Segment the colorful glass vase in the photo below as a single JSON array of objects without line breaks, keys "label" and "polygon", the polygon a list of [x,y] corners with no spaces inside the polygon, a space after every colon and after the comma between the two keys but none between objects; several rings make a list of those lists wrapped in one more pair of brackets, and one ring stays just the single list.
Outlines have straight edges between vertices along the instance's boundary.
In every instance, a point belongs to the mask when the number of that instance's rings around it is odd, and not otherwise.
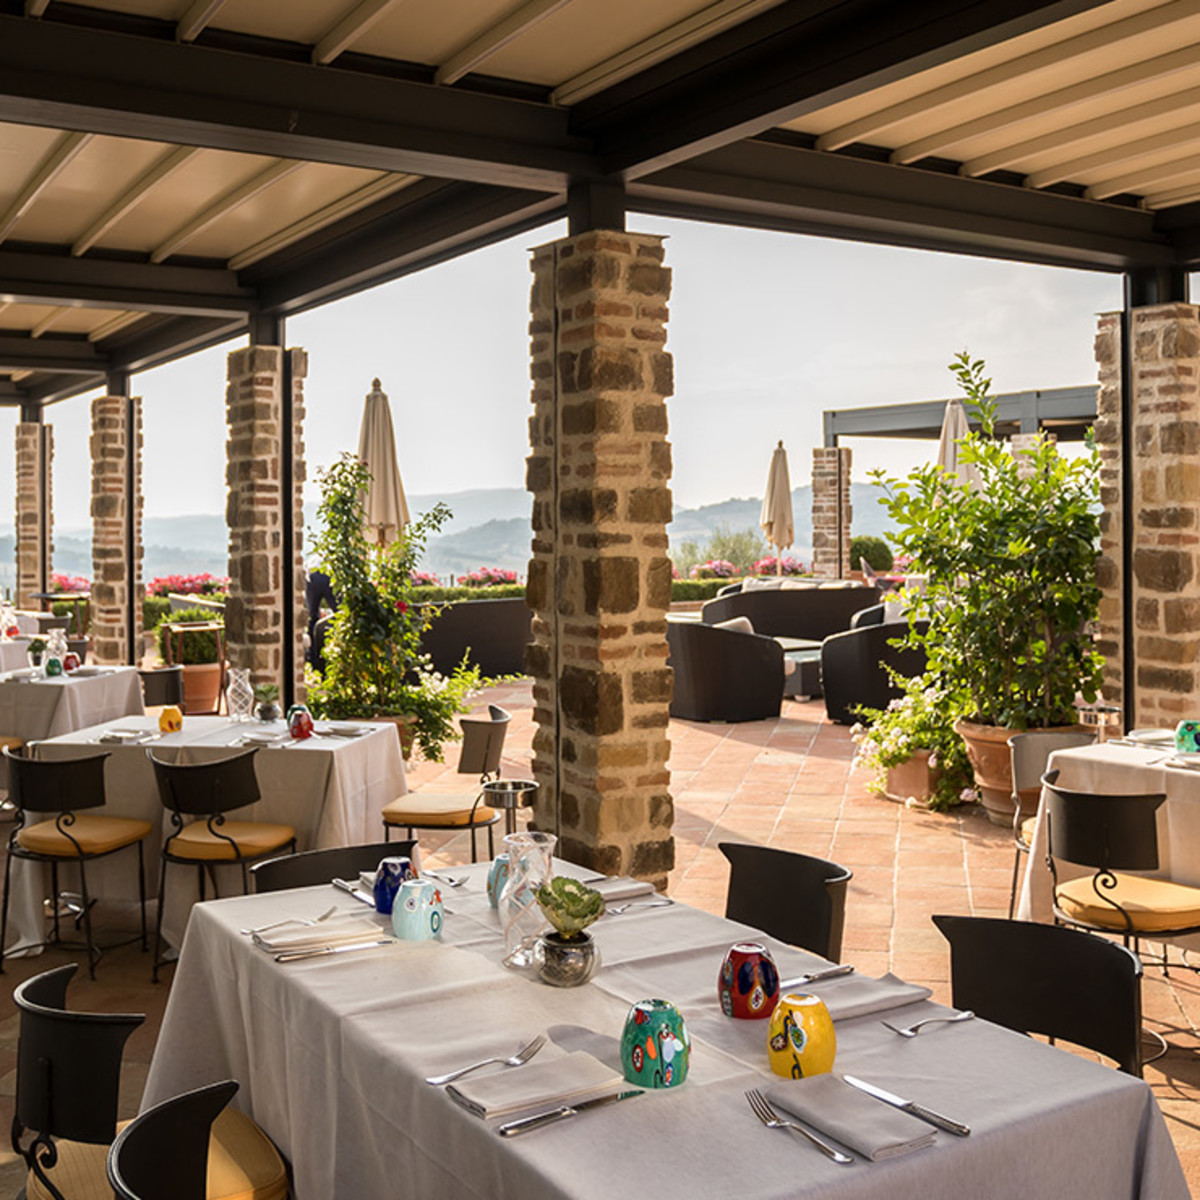
[{"label": "colorful glass vase", "polygon": [[432,940],[438,936],[443,926],[444,912],[440,888],[432,881],[420,879],[409,879],[404,881],[396,894],[392,909],[392,928],[396,937],[404,940],[415,941]]},{"label": "colorful glass vase", "polygon": [[306,706],[298,704],[292,706],[288,711],[287,720],[289,732],[293,739],[301,740],[313,737],[314,727],[311,715]]},{"label": "colorful glass vase", "polygon": [[1200,753],[1200,720],[1182,720],[1176,725],[1174,740],[1176,752],[1180,754],[1195,754]]},{"label": "colorful glass vase", "polygon": [[167,705],[161,710],[158,721],[158,726],[161,733],[170,733],[179,732],[183,726],[183,715],[181,709],[175,705]]},{"label": "colorful glass vase", "polygon": [[48,653],[43,662],[43,669],[46,677],[58,677],[64,674],[63,662],[58,656]]},{"label": "colorful glass vase", "polygon": [[64,671],[68,672],[72,672],[76,670],[82,665],[79,656],[73,652],[68,652],[64,658],[62,663]]},{"label": "colorful glass vase", "polygon": [[390,915],[393,911],[395,899],[404,883],[409,880],[415,878],[416,873],[411,858],[407,856],[396,856],[382,859],[378,866],[373,887],[373,894],[376,910],[381,914]]},{"label": "colorful glass vase", "polygon": [[771,1068],[777,1074],[790,1079],[831,1072],[836,1052],[836,1035],[832,1019],[824,1002],[816,994],[788,993],[781,996],[772,1014],[768,1028],[768,1050]]},{"label": "colorful glass vase", "polygon": [[626,1019],[621,1039],[621,1053],[624,1076],[628,1082],[649,1088],[667,1088],[681,1085],[686,1080],[690,1063],[691,1042],[683,1017],[674,1005],[663,999],[647,999],[633,1005]]},{"label": "colorful glass vase", "polygon": [[501,853],[494,858],[488,872],[486,884],[486,892],[489,903],[492,908],[497,908],[500,895],[508,878],[510,866],[507,853]]},{"label": "colorful glass vase", "polygon": [[724,958],[718,980],[718,995],[722,1010],[726,1016],[742,1019],[764,1019],[770,1016],[779,997],[779,975],[771,954],[764,945],[746,942],[733,945]]}]

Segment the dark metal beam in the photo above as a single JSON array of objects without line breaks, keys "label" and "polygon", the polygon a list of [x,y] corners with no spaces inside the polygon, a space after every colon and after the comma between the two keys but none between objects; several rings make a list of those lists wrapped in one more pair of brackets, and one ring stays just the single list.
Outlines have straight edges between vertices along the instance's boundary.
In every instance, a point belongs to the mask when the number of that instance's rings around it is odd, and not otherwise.
[{"label": "dark metal beam", "polygon": [[105,345],[114,366],[131,373],[147,370],[246,333],[248,320],[244,317],[237,320],[188,317],[164,317],[151,322],[144,321],[107,339]]},{"label": "dark metal beam", "polygon": [[41,406],[70,398],[104,386],[106,376],[104,372],[98,372],[94,375],[62,374],[51,372],[40,372],[23,382],[29,397],[28,405],[40,411]]},{"label": "dark metal beam", "polygon": [[567,196],[567,209],[570,235],[574,236],[588,231],[605,229],[621,231],[625,230],[626,206],[626,194],[623,182],[618,179],[604,180],[587,180],[575,182],[569,186]]},{"label": "dark metal beam", "polygon": [[1175,254],[1167,236],[1156,229],[1153,213],[932,170],[807,149],[775,140],[755,139],[722,149],[629,184],[629,208],[643,212],[924,249],[1111,271],[1172,264]]},{"label": "dark metal beam", "polygon": [[569,134],[567,110],[546,104],[374,74],[192,44],[179,44],[129,33],[0,15],[0,120],[44,126],[551,191],[563,189],[569,177],[597,173],[589,140]]},{"label": "dark metal beam", "polygon": [[72,257],[66,248],[44,248],[37,250],[0,249],[0,301],[192,315],[220,316],[253,310],[257,301],[251,290],[239,284],[236,274],[222,267],[173,266],[90,256]]},{"label": "dark metal beam", "polygon": [[47,335],[36,339],[26,335],[5,332],[0,334],[0,370],[46,370],[78,375],[104,371],[110,360],[85,338]]},{"label": "dark metal beam", "polygon": [[1126,273],[1126,294],[1131,308],[1175,302],[1187,303],[1189,299],[1188,274],[1186,268],[1175,266],[1137,268]]},{"label": "dark metal beam", "polygon": [[571,130],[594,138],[604,171],[634,178],[781,125],[820,109],[1102,4],[1105,0],[927,0],[902,4],[892,0],[786,0],[782,4],[575,106]]},{"label": "dark metal beam", "polygon": [[242,271],[241,278],[255,289],[265,310],[291,314],[357,292],[539,226],[563,213],[563,197],[530,190],[511,190],[473,184],[423,180]]}]

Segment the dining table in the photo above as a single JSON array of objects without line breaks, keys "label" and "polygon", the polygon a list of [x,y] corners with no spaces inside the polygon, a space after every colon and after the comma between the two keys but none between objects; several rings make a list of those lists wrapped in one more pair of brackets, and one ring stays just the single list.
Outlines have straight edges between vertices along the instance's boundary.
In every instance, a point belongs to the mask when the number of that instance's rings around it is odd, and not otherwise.
[{"label": "dining table", "polygon": [[[1057,784],[1067,789],[1094,793],[1166,795],[1156,814],[1159,867],[1151,875],[1200,888],[1200,773],[1194,763],[1174,757],[1171,731],[1161,731],[1157,739],[1148,733],[1134,740],[1120,739],[1053,752],[1046,770],[1058,772]],[[1053,921],[1053,880],[1047,861],[1047,831],[1043,788],[1016,915],[1020,920]],[[1058,860],[1055,865],[1060,881],[1076,878],[1093,871]],[[1200,949],[1200,935],[1188,935],[1169,940],[1184,949]]]},{"label": "dining table", "polygon": [[[37,757],[62,760],[105,753],[106,802],[99,814],[148,820],[153,830],[145,844],[147,889],[151,901],[156,895],[160,846],[173,829],[160,799],[150,754],[168,763],[197,764],[256,749],[255,770],[261,795],[257,803],[236,811],[234,819],[283,823],[294,827],[299,851],[383,840],[382,808],[407,790],[404,765],[394,724],[317,721],[315,737],[297,740],[289,736],[286,721],[241,721],[221,716],[184,716],[179,732],[161,732],[156,717],[136,715],[94,724],[37,743]],[[88,881],[100,922],[130,929],[140,923],[136,869],[127,851],[88,864]],[[14,892],[9,923],[18,929],[17,952],[40,946],[44,938],[44,900],[48,893],[48,870],[37,863],[19,859],[12,862]],[[173,948],[181,944],[192,906],[200,896],[196,870],[174,865],[168,870],[162,933]],[[214,868],[221,895],[242,891],[240,866],[228,864]],[[62,866],[59,875],[70,883],[71,869]]]},{"label": "dining table", "polygon": [[[389,1198],[398,1195],[528,1200],[612,1200],[612,1196],[703,1197],[976,1200],[1029,1195],[1066,1200],[1181,1200],[1189,1193],[1165,1123],[1150,1088],[1138,1078],[979,1019],[932,1027],[909,1039],[885,1026],[948,1013],[922,989],[895,979],[847,975],[798,987],[821,996],[833,1016],[837,1044],[834,1074],[853,1074],[970,1125],[969,1137],[937,1131],[920,1150],[874,1162],[855,1152],[840,1166],[796,1135],[761,1124],[744,1096],[749,1089],[810,1089],[819,1077],[787,1083],[768,1069],[767,1021],[726,1018],[716,992],[721,963],[731,944],[752,941],[768,947],[785,981],[830,963],[749,928],[679,903],[615,905],[591,927],[602,962],[592,981],[574,988],[549,987],[528,970],[505,967],[502,927],[485,894],[487,864],[452,868],[457,887],[441,878],[444,919],[438,940],[395,942],[281,962],[245,932],[274,922],[356,912],[386,940],[389,921],[330,885],[223,899],[193,909],[142,1101],[143,1110],[184,1091],[227,1078],[241,1084],[234,1102],[253,1117],[292,1164],[296,1200]],[[548,1042],[528,1066],[488,1068],[502,1088],[538,1063],[619,1076],[621,1033],[632,1004],[661,997],[677,1006],[689,1027],[690,1065],[683,1083],[598,1107],[516,1137],[498,1136],[499,1118],[484,1120],[426,1078],[488,1058],[511,1055],[540,1033]],[[559,861],[557,871],[595,882],[596,875]]]},{"label": "dining table", "polygon": [[[38,669],[24,665],[25,653],[21,649],[19,656],[21,665],[6,670],[0,677],[0,734],[18,738],[27,743],[64,735],[113,719],[138,716],[144,713],[140,676],[134,667],[83,666],[73,672],[47,677]],[[1,647],[6,662],[17,657],[18,652]],[[14,641],[7,646],[21,646]]]}]

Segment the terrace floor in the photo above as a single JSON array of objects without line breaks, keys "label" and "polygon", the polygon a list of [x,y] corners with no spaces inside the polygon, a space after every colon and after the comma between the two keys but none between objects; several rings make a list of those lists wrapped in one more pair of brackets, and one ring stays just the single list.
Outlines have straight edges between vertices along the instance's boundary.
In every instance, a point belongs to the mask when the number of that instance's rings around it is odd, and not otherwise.
[{"label": "terrace floor", "polygon": [[[868,794],[865,775],[852,769],[850,730],[827,723],[821,702],[785,702],[780,719],[729,726],[671,722],[673,792],[676,806],[676,864],[667,889],[677,899],[719,914],[723,909],[728,868],[716,845],[723,840],[753,841],[831,858],[855,871],[848,893],[843,958],[868,974],[889,971],[932,987],[936,999],[949,1003],[948,950],[929,919],[935,911],[1006,916],[1012,863],[1011,836],[973,807],[942,815],[912,810]],[[1168,980],[1157,967],[1147,965],[1143,993],[1146,1024],[1167,1038],[1169,1054],[1146,1069],[1194,1192],[1200,1194],[1200,975],[1176,968]],[[122,1090],[122,1116],[135,1113],[169,988],[149,985],[149,961],[133,947],[107,954],[94,984],[83,978],[72,986],[73,1007],[145,1013],[149,1020],[129,1041]],[[504,775],[528,776],[533,728],[528,684],[491,688],[478,701],[499,703],[513,714],[506,746]],[[0,1013],[0,1123],[9,1121],[14,1084],[17,1016]],[[468,834],[438,838],[426,833],[421,837],[429,865],[467,861],[470,854]],[[409,770],[412,787],[457,790],[453,768],[420,762]],[[8,985],[71,958],[59,950],[6,964]],[[0,1193],[15,1194],[23,1179],[20,1163],[9,1150],[0,1154]]]}]

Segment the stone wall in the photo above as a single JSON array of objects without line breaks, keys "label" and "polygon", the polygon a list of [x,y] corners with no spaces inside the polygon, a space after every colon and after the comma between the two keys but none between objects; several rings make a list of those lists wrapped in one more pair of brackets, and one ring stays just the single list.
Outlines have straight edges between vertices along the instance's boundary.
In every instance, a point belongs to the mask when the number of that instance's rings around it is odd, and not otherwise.
[{"label": "stone wall", "polygon": [[664,349],[671,277],[659,237],[611,232],[591,232],[542,247],[532,254],[531,345],[533,385],[527,484],[533,495],[533,537],[527,596],[535,621],[526,663],[534,680],[535,732],[533,769],[540,786],[535,812],[536,827],[558,832],[563,856],[607,873],[631,873],[663,886],[674,861],[667,728],[673,677],[667,665],[666,622],[672,575],[665,528],[672,515],[666,397],[673,392],[672,358]]},{"label": "stone wall", "polygon": [[1200,309],[1191,304],[1174,303],[1135,309],[1132,315],[1133,431],[1133,483],[1132,580],[1121,580],[1121,326],[1119,314],[1102,314],[1095,346],[1100,378],[1098,438],[1101,453],[1103,518],[1098,577],[1105,594],[1101,611],[1101,649],[1107,656],[1105,694],[1119,701],[1127,665],[1122,662],[1122,586],[1133,587],[1135,720],[1140,725],[1174,725],[1181,716],[1193,714],[1200,703],[1200,602],[1195,593],[1200,573]]},{"label": "stone wall", "polygon": [[[304,479],[303,382],[308,368],[305,351],[266,346],[252,346],[229,354],[227,366],[227,524],[229,532],[230,592],[226,607],[227,657],[232,666],[249,667],[254,684],[274,683],[284,690],[284,604],[292,606],[296,697],[303,697],[303,634],[307,625],[304,601],[302,488]],[[284,354],[290,355],[293,398],[292,410],[293,478],[283,478],[282,453]],[[292,506],[295,536],[289,547],[283,541],[283,504]]]},{"label": "stone wall", "polygon": [[53,550],[52,473],[53,451],[53,431],[51,426],[35,422],[21,422],[16,425],[15,439],[16,455],[16,503],[15,518],[16,540],[16,580],[15,599],[18,607],[36,609],[41,607],[40,602],[33,599],[33,594],[49,588]]},{"label": "stone wall", "polygon": [[[818,447],[813,450],[812,484],[813,566],[814,574],[829,578],[843,578],[859,565],[850,563],[850,551],[852,511],[850,492],[852,453],[850,449],[838,447]],[[839,510],[842,516],[839,528]]]},{"label": "stone wall", "polygon": [[[90,442],[92,469],[92,497],[91,501],[93,578],[91,590],[91,652],[94,662],[112,664],[137,663],[141,646],[143,585],[142,576],[142,456],[143,448],[141,399],[107,395],[93,401],[91,409],[92,432]],[[127,489],[133,499],[132,548],[126,503]],[[129,644],[129,613],[132,606],[135,625],[133,644]],[[132,437],[132,461],[128,453]]]}]

